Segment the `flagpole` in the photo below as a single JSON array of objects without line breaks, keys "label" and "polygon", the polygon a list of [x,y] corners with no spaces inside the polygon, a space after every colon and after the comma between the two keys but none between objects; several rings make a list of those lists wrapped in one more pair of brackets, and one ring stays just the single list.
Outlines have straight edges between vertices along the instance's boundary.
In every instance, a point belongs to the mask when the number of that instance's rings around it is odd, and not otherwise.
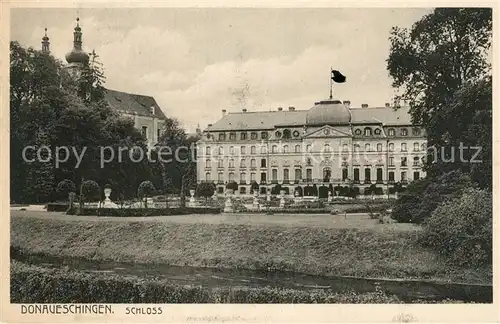
[{"label": "flagpole", "polygon": [[332,66],[330,69],[330,94],[329,98],[331,99],[333,98],[332,95],[332,89],[333,85],[332,80]]}]

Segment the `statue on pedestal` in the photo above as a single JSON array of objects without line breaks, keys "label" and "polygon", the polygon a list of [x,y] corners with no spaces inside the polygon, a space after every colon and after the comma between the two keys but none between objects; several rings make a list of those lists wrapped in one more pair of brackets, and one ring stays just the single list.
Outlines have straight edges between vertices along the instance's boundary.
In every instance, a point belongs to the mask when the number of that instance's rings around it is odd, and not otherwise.
[{"label": "statue on pedestal", "polygon": [[227,189],[226,192],[226,197],[224,209],[223,211],[229,213],[234,212],[233,204],[232,203],[231,196],[233,192],[233,190],[231,189]]},{"label": "statue on pedestal", "polygon": [[280,209],[284,208],[285,202],[285,197],[284,199],[285,193],[284,189],[283,191],[282,189],[280,192],[280,201],[279,208],[282,208]]}]

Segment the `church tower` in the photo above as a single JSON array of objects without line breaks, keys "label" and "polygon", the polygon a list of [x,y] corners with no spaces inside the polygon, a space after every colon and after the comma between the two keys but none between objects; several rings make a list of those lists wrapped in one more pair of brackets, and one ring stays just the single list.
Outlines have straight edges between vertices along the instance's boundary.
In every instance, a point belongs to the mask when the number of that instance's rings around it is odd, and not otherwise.
[{"label": "church tower", "polygon": [[79,24],[79,18],[76,18],[77,24],[74,29],[74,33],[73,49],[66,54],[65,58],[68,63],[67,68],[71,76],[76,78],[80,75],[81,69],[89,63],[89,55],[82,50],[82,35],[81,28]]},{"label": "church tower", "polygon": [[41,41],[42,47],[42,53],[47,54],[51,53],[50,52],[50,46],[49,37],[47,35],[47,28],[45,28],[45,34],[43,38],[42,36],[42,43]]}]

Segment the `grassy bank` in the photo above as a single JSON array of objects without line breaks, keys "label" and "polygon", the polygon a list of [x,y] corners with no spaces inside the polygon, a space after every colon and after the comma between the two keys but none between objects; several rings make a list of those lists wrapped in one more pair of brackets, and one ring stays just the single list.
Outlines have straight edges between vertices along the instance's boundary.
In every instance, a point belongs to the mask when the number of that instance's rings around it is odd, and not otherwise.
[{"label": "grassy bank", "polygon": [[293,271],[321,275],[343,275],[365,277],[398,278],[412,278],[491,284],[491,269],[467,269],[450,266],[432,252],[419,246],[416,242],[418,231],[394,231],[387,227],[383,230],[344,228],[331,228],[269,225],[263,226],[235,224],[183,223],[152,221],[114,221],[107,219],[96,221],[53,219],[13,216],[11,220],[11,245],[26,253],[39,253],[51,255],[123,262],[154,263],[163,263],[172,265]]},{"label": "grassy bank", "polygon": [[[11,303],[18,303],[402,303],[396,296],[387,295],[378,288],[376,292],[359,294],[353,292],[337,293],[326,290],[317,290],[303,291],[291,289],[271,288],[242,288],[238,287],[214,289],[204,289],[200,287],[174,285],[165,280],[153,279],[142,279],[131,276],[127,277],[105,274],[92,274],[62,269],[48,269],[12,261],[11,266]],[[456,302],[451,300],[443,302]]]}]

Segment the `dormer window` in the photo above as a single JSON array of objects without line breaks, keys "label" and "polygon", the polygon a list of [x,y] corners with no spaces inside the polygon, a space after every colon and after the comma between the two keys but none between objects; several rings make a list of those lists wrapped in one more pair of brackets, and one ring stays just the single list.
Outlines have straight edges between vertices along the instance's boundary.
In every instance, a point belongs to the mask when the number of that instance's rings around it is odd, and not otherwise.
[{"label": "dormer window", "polygon": [[367,127],[364,129],[364,136],[370,136],[372,135],[372,131],[371,128]]},{"label": "dormer window", "polygon": [[152,106],[150,108],[151,113],[154,115],[155,115],[155,108],[156,107]]},{"label": "dormer window", "polygon": [[148,138],[147,135],[148,132],[147,131],[148,127],[146,126],[142,126],[141,131],[142,136],[146,138],[146,139]]}]

